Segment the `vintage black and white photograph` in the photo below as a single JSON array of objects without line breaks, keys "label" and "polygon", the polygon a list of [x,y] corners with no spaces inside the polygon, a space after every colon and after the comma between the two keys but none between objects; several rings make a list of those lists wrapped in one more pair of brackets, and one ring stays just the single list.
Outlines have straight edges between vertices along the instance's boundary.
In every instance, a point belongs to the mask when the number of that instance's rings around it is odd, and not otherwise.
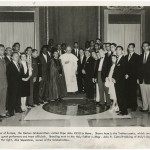
[{"label": "vintage black and white photograph", "polygon": [[150,27],[150,6],[119,6],[114,6],[26,6],[0,6],[0,126],[23,127],[122,127],[149,127],[150,125]]}]

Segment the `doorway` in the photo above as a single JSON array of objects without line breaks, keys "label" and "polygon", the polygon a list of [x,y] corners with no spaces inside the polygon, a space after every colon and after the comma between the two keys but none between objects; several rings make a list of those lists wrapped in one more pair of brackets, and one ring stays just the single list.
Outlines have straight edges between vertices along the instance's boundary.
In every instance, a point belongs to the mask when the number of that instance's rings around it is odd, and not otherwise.
[{"label": "doorway", "polygon": [[141,45],[144,40],[144,32],[145,14],[144,10],[141,10],[137,12],[126,12],[126,13],[119,10],[104,10],[104,42],[116,43],[118,45],[123,46],[124,50],[124,53],[127,54],[127,47],[129,43],[135,43],[136,47],[135,48],[135,52],[139,54],[141,54]]}]

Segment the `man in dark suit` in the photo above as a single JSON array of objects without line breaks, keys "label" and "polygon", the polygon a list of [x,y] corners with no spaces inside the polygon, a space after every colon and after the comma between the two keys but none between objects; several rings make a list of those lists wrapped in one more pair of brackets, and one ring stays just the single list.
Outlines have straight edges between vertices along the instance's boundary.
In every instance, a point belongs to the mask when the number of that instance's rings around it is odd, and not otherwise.
[{"label": "man in dark suit", "polygon": [[149,111],[150,113],[150,43],[148,42],[144,42],[142,45],[143,50],[143,54],[140,55],[139,67],[138,74],[138,82],[140,85],[141,92],[143,104],[143,110],[141,111]]},{"label": "man in dark suit", "polygon": [[39,101],[40,103],[44,103],[44,100],[45,102],[48,94],[48,92],[47,94],[48,90],[48,75],[49,69],[48,71],[48,66],[50,62],[50,58],[47,52],[47,45],[44,45],[41,49],[41,53],[39,57],[41,65],[42,79],[40,83],[39,94]]},{"label": "man in dark suit", "polygon": [[84,75],[82,73],[82,69],[86,59],[84,55],[84,50],[82,49],[80,49],[79,52],[78,62],[77,75],[78,90],[79,94],[80,93],[84,92]]},{"label": "man in dark suit", "polygon": [[134,43],[130,43],[128,46],[128,55],[125,56],[126,66],[125,80],[126,88],[125,92],[126,91],[127,106],[129,109],[130,107],[132,111],[135,111],[137,108],[137,73],[139,65],[139,55],[134,52],[135,50],[135,45]]},{"label": "man in dark suit", "polygon": [[111,107],[110,106],[110,98],[108,93],[108,89],[105,85],[105,80],[108,75],[109,71],[108,59],[109,58],[105,56],[105,51],[102,49],[100,49],[99,52],[99,59],[96,67],[97,75],[99,89],[100,97],[100,105],[104,105],[105,104],[104,93],[106,97],[107,108]]},{"label": "man in dark suit", "polygon": [[74,54],[77,58],[79,55],[79,47],[78,42],[74,42],[74,49],[72,50],[72,54]]},{"label": "man in dark suit", "polygon": [[12,116],[16,113],[20,113],[22,112],[21,107],[21,90],[20,92],[21,86],[21,82],[23,73],[21,67],[19,63],[19,56],[18,52],[14,52],[12,55],[12,60],[9,64],[7,68],[7,72],[8,86],[8,111],[10,116]]},{"label": "man in dark suit", "polygon": [[126,66],[125,57],[123,55],[123,47],[121,46],[117,46],[116,51],[116,53],[118,57],[116,65],[114,69],[113,77],[113,81],[115,84],[115,88],[116,92],[117,102],[119,107],[119,111],[118,115],[126,115],[128,114],[127,109],[127,104],[125,94],[125,76]]},{"label": "man in dark suit", "polygon": [[0,44],[0,118],[6,117],[6,109],[5,105],[6,103],[7,87],[7,81],[6,70],[6,66],[4,58],[4,45]]},{"label": "man in dark suit", "polygon": [[83,66],[82,73],[83,73],[85,77],[84,80],[85,78],[84,83],[86,96],[87,100],[93,100],[94,98],[94,83],[92,81],[94,70],[93,72],[94,61],[92,57],[91,56],[90,52],[87,50],[86,49],[85,54],[86,60]]},{"label": "man in dark suit", "polygon": [[6,66],[8,66],[8,65],[11,61],[12,49],[9,47],[7,47],[5,51],[5,55],[4,59],[5,59]]}]

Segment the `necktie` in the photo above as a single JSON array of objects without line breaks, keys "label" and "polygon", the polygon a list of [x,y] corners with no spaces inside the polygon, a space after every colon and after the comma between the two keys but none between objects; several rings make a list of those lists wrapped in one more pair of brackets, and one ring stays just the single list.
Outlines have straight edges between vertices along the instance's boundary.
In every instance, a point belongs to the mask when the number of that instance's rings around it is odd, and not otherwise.
[{"label": "necktie", "polygon": [[147,60],[146,59],[146,55],[148,54],[144,53],[143,65],[144,63],[145,65]]},{"label": "necktie", "polygon": [[20,67],[19,63],[17,63],[17,67],[19,72],[20,72]]},{"label": "necktie", "polygon": [[129,54],[128,61],[131,59],[131,54]]}]

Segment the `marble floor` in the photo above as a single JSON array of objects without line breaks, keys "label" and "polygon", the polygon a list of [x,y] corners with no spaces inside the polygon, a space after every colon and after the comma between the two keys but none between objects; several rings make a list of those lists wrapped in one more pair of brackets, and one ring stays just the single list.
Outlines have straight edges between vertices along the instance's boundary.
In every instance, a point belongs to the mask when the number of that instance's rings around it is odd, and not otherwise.
[{"label": "marble floor", "polygon": [[[45,126],[54,127],[125,127],[134,126],[149,127],[150,125],[150,113],[146,112],[140,112],[138,107],[137,111],[133,112],[129,111],[128,109],[129,114],[126,118],[126,116],[122,117],[119,117],[115,114],[114,114],[109,110],[105,108],[101,108],[101,106],[97,106],[92,102],[88,103],[88,106],[81,95],[77,95],[75,96],[67,96],[64,100],[64,101],[58,103],[56,102],[47,103],[43,105],[37,106],[34,108],[29,108],[27,112],[22,113],[18,113],[14,116],[9,118],[7,118],[0,120],[0,126],[23,126],[21,127],[30,126],[37,126],[41,127]],[[41,117],[44,116],[43,118]]]}]

